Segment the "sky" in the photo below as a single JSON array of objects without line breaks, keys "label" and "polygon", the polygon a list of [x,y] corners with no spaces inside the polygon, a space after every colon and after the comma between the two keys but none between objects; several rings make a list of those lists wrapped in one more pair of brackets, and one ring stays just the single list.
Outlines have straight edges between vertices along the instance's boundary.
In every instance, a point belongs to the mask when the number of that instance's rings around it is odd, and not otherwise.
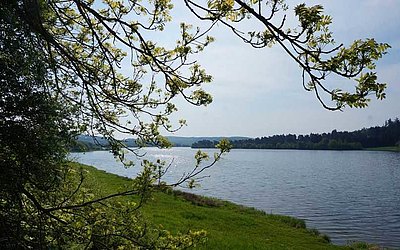
[{"label": "sky", "polygon": [[[177,102],[179,111],[171,117],[177,120],[182,118],[186,119],[188,125],[172,135],[185,136],[242,136],[257,137],[288,133],[303,134],[329,132],[334,129],[351,131],[366,127],[381,125],[389,118],[400,117],[400,0],[334,0],[336,1],[321,0],[317,1],[305,1],[308,5],[323,4],[326,13],[333,17],[331,28],[337,43],[348,44],[357,39],[374,38],[379,42],[389,43],[392,47],[387,54],[377,64],[378,81],[388,83],[387,98],[382,101],[372,100],[366,109],[345,108],[343,112],[339,111],[332,112],[325,109],[320,105],[314,94],[303,89],[301,79],[301,71],[294,61],[288,57],[278,45],[271,48],[255,49],[245,44],[224,26],[217,26],[211,33],[216,39],[197,60],[213,77],[213,82],[204,87],[213,97],[213,103],[206,107],[196,107],[182,101]],[[183,20],[198,25],[203,25],[189,12],[178,5],[172,24],[176,24]],[[289,8],[293,9],[298,1],[287,1]],[[334,78],[331,82],[327,81],[327,85],[337,83]]]}]

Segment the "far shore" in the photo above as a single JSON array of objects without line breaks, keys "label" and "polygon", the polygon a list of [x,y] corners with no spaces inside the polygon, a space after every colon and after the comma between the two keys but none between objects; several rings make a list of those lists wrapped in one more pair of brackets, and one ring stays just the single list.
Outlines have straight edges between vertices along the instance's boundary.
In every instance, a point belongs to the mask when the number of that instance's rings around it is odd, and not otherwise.
[{"label": "far shore", "polygon": [[[231,150],[239,149],[252,150],[256,149],[259,150],[298,150],[305,151],[303,150],[316,151],[375,151],[396,152],[400,152],[400,147],[392,146],[388,147],[380,147],[372,148],[352,149],[309,149],[283,148],[232,148]],[[103,148],[101,149],[93,149],[78,151],[80,150],[72,150],[69,152],[74,153],[83,153],[88,152],[103,151],[107,151],[111,150],[107,148]],[[172,146],[172,148],[185,148],[200,149],[198,150],[205,149],[217,149],[215,148],[210,148],[206,147],[202,148],[196,148],[188,146]],[[153,148],[155,148],[151,146],[147,146]],[[147,147],[142,147],[141,149],[145,148]]]}]

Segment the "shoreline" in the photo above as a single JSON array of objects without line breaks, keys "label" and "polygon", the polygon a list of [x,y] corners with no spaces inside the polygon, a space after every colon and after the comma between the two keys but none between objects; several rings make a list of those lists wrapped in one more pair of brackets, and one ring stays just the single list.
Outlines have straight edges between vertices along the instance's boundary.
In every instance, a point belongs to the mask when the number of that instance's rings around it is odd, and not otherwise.
[{"label": "shoreline", "polygon": [[[149,217],[151,222],[160,225],[174,233],[178,233],[182,230],[188,230],[189,228],[200,229],[204,229],[209,232],[210,241],[205,247],[200,249],[211,249],[232,248],[237,249],[239,245],[243,248],[248,248],[263,249],[268,248],[285,249],[296,246],[307,249],[369,249],[377,246],[365,243],[354,243],[348,246],[335,245],[329,242],[329,237],[320,233],[315,229],[307,229],[304,220],[288,216],[273,214],[269,214],[263,211],[226,201],[171,189],[164,192],[157,191],[154,195],[154,200],[144,207],[143,213]],[[117,185],[126,183],[130,179],[100,170],[96,169],[95,167],[74,163],[78,167],[82,167],[101,180],[106,189],[113,189]],[[230,229],[234,227],[234,232],[225,232],[227,224]],[[271,238],[265,239],[265,234],[272,234]],[[272,232],[276,231],[282,232],[277,235]],[[112,181],[112,185],[106,183]],[[244,242],[238,242],[239,239]],[[250,244],[256,244],[256,247]],[[216,221],[219,221],[216,226]]]},{"label": "shoreline", "polygon": [[[400,152],[400,147],[392,146],[387,147],[366,148],[358,149],[303,149],[289,148],[285,149],[281,148],[233,148],[230,150],[235,150],[239,149],[244,150],[289,150],[310,151],[371,151],[392,152]],[[70,153],[83,153],[101,151],[108,151],[111,149],[96,149],[84,151],[72,151],[71,149]],[[173,146],[170,148],[188,148],[201,150],[208,149],[217,149],[215,148],[208,147],[200,148],[192,147],[188,146]],[[143,147],[142,148],[138,148],[136,149],[155,148],[153,147]]]}]

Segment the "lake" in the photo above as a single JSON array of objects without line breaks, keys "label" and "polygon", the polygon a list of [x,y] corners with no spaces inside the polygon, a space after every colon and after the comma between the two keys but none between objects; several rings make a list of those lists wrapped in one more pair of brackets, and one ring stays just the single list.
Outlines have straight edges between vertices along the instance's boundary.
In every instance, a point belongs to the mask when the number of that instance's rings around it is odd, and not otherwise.
[{"label": "lake", "polygon": [[[315,228],[331,237],[333,244],[346,244],[349,240],[365,241],[378,244],[382,246],[396,248],[400,248],[400,153],[365,151],[327,151],[235,149],[223,157],[224,158],[204,174],[210,177],[201,180],[201,186],[190,192],[219,198],[263,210],[269,213],[282,214],[297,217],[305,220],[309,228]],[[172,165],[164,179],[170,182],[178,179],[182,174],[194,165],[194,155],[197,150],[189,148],[178,148],[166,149],[148,148],[140,152],[146,152],[145,158],[152,160],[159,159],[166,161]],[[119,163],[106,151],[96,151],[84,153],[72,153],[71,157],[82,163],[94,166],[103,170],[120,175],[131,177],[135,176],[140,169],[140,162],[131,154],[132,161],[138,162],[137,166],[126,169]],[[212,154],[216,150],[209,149],[204,151]]]}]

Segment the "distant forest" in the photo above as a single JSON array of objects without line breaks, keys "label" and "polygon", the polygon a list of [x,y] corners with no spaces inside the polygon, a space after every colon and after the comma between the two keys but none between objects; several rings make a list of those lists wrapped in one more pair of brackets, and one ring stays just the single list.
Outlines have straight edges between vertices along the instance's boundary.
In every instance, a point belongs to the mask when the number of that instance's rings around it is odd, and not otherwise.
[{"label": "distant forest", "polygon": [[[256,149],[304,149],[313,150],[317,149],[322,150],[354,150],[367,148],[386,147],[400,146],[400,122],[398,118],[391,120],[387,120],[383,126],[379,126],[367,128],[350,132],[347,131],[339,132],[336,129],[329,133],[318,134],[312,133],[308,135],[298,135],[293,134],[283,135],[276,135],[252,139],[240,140],[231,141],[233,148]],[[192,148],[214,148],[218,141],[203,140],[192,144]]]},{"label": "distant forest", "polygon": [[[110,146],[108,141],[104,137],[85,135],[79,135],[76,139],[74,146],[70,148],[70,152],[81,152],[101,150],[110,150]],[[193,143],[203,140],[212,141],[220,141],[224,137],[191,137],[169,136],[165,136],[171,143],[173,147],[191,147]],[[137,147],[136,139],[129,138],[122,141],[127,147]],[[235,136],[237,137],[231,137],[225,138],[231,141],[250,139],[247,137],[241,137]],[[149,144],[148,147],[155,146],[150,144]]]}]

